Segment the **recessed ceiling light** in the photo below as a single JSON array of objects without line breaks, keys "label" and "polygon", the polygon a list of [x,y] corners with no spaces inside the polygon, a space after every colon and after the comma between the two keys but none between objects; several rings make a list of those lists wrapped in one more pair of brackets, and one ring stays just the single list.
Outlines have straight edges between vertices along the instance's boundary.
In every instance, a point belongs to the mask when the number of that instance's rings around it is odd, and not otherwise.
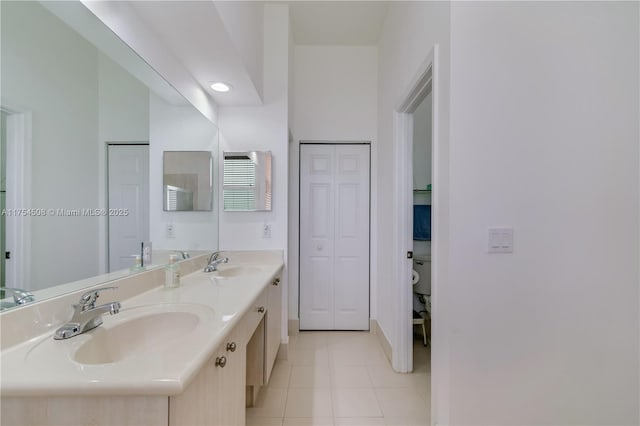
[{"label": "recessed ceiling light", "polygon": [[211,89],[218,92],[227,92],[231,90],[231,86],[223,82],[215,82],[211,84]]}]

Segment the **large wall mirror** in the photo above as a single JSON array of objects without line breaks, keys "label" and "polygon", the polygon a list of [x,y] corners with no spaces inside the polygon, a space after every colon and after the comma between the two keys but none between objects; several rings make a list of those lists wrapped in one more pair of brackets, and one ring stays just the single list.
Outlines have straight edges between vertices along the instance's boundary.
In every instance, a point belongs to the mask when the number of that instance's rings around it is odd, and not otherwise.
[{"label": "large wall mirror", "polygon": [[[130,274],[142,241],[152,241],[154,250],[153,266],[158,266],[175,250],[212,250],[217,248],[217,211],[208,212],[206,217],[186,218],[176,214],[168,220],[162,211],[162,152],[169,150],[204,150],[215,153],[218,149],[218,131],[215,125],[201,114],[81,3],[76,1],[2,1],[1,28],[1,92],[0,207],[0,286],[21,288],[33,292],[39,300]],[[167,220],[177,233],[171,238],[166,238]],[[0,299],[7,300],[7,295],[0,293]]]},{"label": "large wall mirror", "polygon": [[225,211],[270,211],[272,203],[272,159],[270,151],[248,151],[244,152],[223,152],[223,202]]}]

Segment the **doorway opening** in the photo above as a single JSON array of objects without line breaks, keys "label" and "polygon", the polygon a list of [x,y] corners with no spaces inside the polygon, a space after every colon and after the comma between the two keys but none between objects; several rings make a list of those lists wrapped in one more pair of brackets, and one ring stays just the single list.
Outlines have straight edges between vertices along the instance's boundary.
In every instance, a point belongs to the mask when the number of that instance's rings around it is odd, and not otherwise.
[{"label": "doorway opening", "polygon": [[0,287],[6,287],[5,270],[6,240],[5,242],[6,228],[6,147],[6,123],[7,113],[1,110],[0,111]]},{"label": "doorway opening", "polygon": [[[421,357],[430,356],[429,352],[431,329],[431,247],[432,168],[432,94],[431,87],[427,87],[427,94],[413,113],[413,126],[412,159],[413,167],[412,234],[413,268],[412,272],[413,302],[412,310],[414,331],[413,355]],[[424,346],[423,350],[416,344],[416,338]]]},{"label": "doorway opening", "polygon": [[[436,44],[419,68],[394,111],[394,134],[396,167],[396,196],[395,214],[398,219],[394,226],[396,233],[395,248],[398,258],[395,275],[399,286],[398,312],[396,318],[396,335],[392,361],[394,369],[399,372],[409,372],[413,370],[414,320],[425,319],[425,332],[431,336],[426,329],[426,318],[436,321],[438,252],[438,184],[439,178],[437,160],[438,147],[438,96],[437,61],[438,47]],[[427,311],[427,303],[430,303],[428,315],[418,312],[420,318],[414,318],[414,288],[413,283],[414,251],[424,260],[426,254],[430,254],[431,264],[430,272],[425,267],[422,274],[431,276],[429,289],[430,301],[425,298],[424,309],[418,309]],[[414,117],[425,100],[431,105],[430,115],[431,123],[430,129],[424,131],[430,132],[431,146],[429,159],[426,144],[415,157],[416,168],[420,167],[418,180],[414,175]],[[433,354],[437,339],[428,338],[427,342]],[[418,238],[414,248],[414,228],[417,224]],[[427,167],[422,167],[427,162],[432,164],[431,172],[427,172]],[[419,210],[414,225],[414,209]],[[421,303],[419,297],[415,306],[419,307]],[[424,285],[428,277],[422,276]]]},{"label": "doorway opening", "polygon": [[31,112],[11,106],[1,105],[0,110],[1,116],[2,158],[2,186],[1,191],[2,213],[0,241],[2,246],[0,251],[2,276],[2,287],[17,287],[24,290],[32,290],[30,261],[31,257],[31,217],[27,214],[21,214],[31,207],[31,174],[32,116]]}]

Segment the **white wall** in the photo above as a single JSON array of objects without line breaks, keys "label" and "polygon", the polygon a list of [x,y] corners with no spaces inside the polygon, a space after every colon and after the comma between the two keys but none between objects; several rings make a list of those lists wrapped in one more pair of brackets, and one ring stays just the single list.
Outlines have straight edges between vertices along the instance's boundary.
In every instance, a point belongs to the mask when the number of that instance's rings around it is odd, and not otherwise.
[{"label": "white wall", "polygon": [[264,1],[215,1],[214,3],[231,41],[237,50],[258,94],[262,99],[263,93],[263,59],[264,45],[263,41],[264,29],[264,16],[263,11]]},{"label": "white wall", "polygon": [[99,90],[99,137],[101,142],[140,141],[149,141],[149,89],[120,66],[100,52],[98,56]]},{"label": "white wall", "polygon": [[[638,3],[505,3],[493,4],[391,3],[380,44],[379,158],[393,158],[391,112],[402,91],[434,42],[440,43],[439,97],[434,99],[439,119],[434,124],[439,140],[434,157],[434,178],[438,220],[434,244],[435,251],[432,374],[432,421],[441,424],[638,424],[639,417],[638,238],[640,232],[638,30]],[[386,258],[394,237],[382,225],[394,221],[386,205],[392,202],[393,162],[380,162],[380,259]],[[488,226],[514,226],[516,251],[510,255],[486,255]],[[385,334],[393,339],[394,311],[379,309],[378,317]],[[380,268],[379,300],[393,300],[394,286],[385,286],[387,272]],[[395,88],[387,88],[384,82],[395,82]]]},{"label": "white wall", "polygon": [[[289,268],[289,319],[298,319],[298,296],[299,284],[298,280],[299,214],[299,144],[300,140],[337,141],[368,141],[372,143],[372,158],[375,158],[377,135],[376,116],[377,94],[377,46],[321,46],[299,45],[294,47],[293,72],[293,121],[292,132],[294,140],[290,147],[289,178],[290,197],[289,210],[290,217],[289,234],[290,263]],[[376,273],[371,271],[371,317],[376,318]],[[371,183],[372,205],[377,191],[376,164],[372,161]],[[372,209],[372,234],[371,238],[372,254],[375,250],[376,220],[376,211]]]},{"label": "white wall", "polygon": [[[107,192],[106,172],[107,168],[106,142],[149,142],[149,89],[120,66],[102,53],[98,53],[98,190],[98,208],[106,208]],[[96,273],[107,273],[107,217],[100,216],[98,229],[99,269]]]},{"label": "white wall", "polygon": [[[273,181],[272,212],[228,212],[220,211],[220,224],[219,247],[223,250],[272,249],[284,249],[286,264],[287,254],[288,193],[287,189],[288,165],[288,107],[289,15],[288,6],[283,4],[264,4],[264,105],[255,107],[219,107],[220,142],[220,155],[224,151],[268,150],[272,152]],[[287,341],[287,304],[285,298],[287,294],[287,283],[283,282],[283,341]],[[265,223],[271,225],[271,239],[262,239],[262,228]],[[218,202],[222,201],[222,183],[218,182],[219,197]],[[285,270],[284,278],[286,282],[287,271]]]},{"label": "white wall", "polygon": [[114,2],[106,0],[94,1],[79,0],[121,39],[165,79],[199,111],[213,123],[217,123],[217,106],[209,95],[198,83],[193,76],[179,60],[159,41],[158,36],[143,23],[131,6],[125,2]]},{"label": "white wall", "polygon": [[[451,253],[448,310],[450,343],[450,424],[581,424],[639,424],[639,230],[639,24],[638,3],[535,3],[453,4],[451,14]],[[487,227],[512,226],[515,230],[515,253],[507,255],[487,255]]]},{"label": "white wall", "polygon": [[[36,2],[9,2],[2,5],[2,103],[33,112],[32,167],[32,205],[16,207],[29,208],[74,208],[98,208],[98,176],[96,172],[98,165],[98,54],[95,48],[63,24]],[[32,218],[31,262],[33,266],[30,283],[8,283],[9,286],[23,287],[33,290],[95,275],[98,269],[99,256],[97,243],[98,217],[58,217],[50,215],[45,217]]]},{"label": "white wall", "polygon": [[[185,250],[213,250],[218,248],[218,202],[214,198],[213,211],[168,212],[163,210],[163,151],[211,151],[214,158],[214,165],[217,165],[218,155],[218,128],[192,106],[172,106],[155,94],[150,93],[150,116],[150,234],[154,249]],[[173,225],[174,238],[168,238],[166,230],[168,224]],[[219,179],[218,167],[214,167],[214,185]]]},{"label": "white wall", "polygon": [[376,260],[378,280],[378,322],[384,334],[393,346],[393,355],[397,357],[400,325],[399,317],[410,313],[398,312],[399,297],[405,290],[397,281],[392,264],[405,262],[403,254],[394,252],[396,234],[394,226],[400,219],[395,217],[396,192],[395,147],[393,141],[393,116],[395,109],[409,90],[409,85],[435,45],[439,46],[438,62],[434,70],[438,93],[433,99],[438,116],[433,125],[438,138],[438,145],[434,146],[434,166],[433,170],[435,189],[432,199],[435,204],[432,214],[434,225],[432,229],[432,346],[432,419],[441,424],[447,424],[448,402],[448,375],[447,333],[440,330],[446,330],[446,311],[440,307],[446,305],[449,230],[447,221],[448,215],[448,152],[449,106],[450,4],[446,2],[391,2],[379,42],[378,163],[378,197],[376,207],[378,214],[378,255]]}]

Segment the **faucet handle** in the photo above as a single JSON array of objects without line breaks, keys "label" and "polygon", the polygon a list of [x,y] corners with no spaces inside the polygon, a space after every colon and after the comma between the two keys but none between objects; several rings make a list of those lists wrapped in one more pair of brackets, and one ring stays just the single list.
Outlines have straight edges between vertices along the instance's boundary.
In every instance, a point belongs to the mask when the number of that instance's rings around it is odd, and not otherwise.
[{"label": "faucet handle", "polygon": [[35,301],[35,296],[31,293],[27,291],[18,288],[2,287],[0,290],[6,293],[9,293],[13,295],[14,303],[18,305],[22,305],[31,302]]},{"label": "faucet handle", "polygon": [[115,285],[110,287],[104,287],[88,291],[82,294],[80,300],[79,304],[82,308],[87,307],[91,308],[95,307],[95,303],[98,297],[99,297],[99,293],[105,290],[114,290],[118,288]]}]

